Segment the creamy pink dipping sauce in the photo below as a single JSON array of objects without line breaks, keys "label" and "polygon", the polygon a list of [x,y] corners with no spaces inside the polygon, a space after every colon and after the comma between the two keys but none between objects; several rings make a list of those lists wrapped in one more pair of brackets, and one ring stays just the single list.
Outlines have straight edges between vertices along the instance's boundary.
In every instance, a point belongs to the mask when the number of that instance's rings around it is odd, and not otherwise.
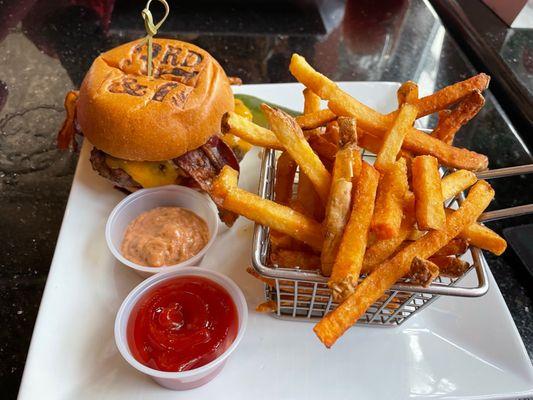
[{"label": "creamy pink dipping sauce", "polygon": [[140,265],[157,267],[176,264],[184,261],[196,255],[207,243],[209,239],[209,232],[206,222],[194,213],[188,210],[178,207],[158,207],[140,215],[129,224],[125,233],[121,248],[122,255],[129,260]]}]

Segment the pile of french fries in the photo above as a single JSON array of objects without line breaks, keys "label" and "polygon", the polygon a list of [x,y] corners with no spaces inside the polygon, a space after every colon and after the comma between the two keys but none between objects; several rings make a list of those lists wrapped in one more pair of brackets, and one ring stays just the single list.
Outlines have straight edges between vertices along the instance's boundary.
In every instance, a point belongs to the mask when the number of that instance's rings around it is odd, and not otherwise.
[{"label": "pile of french fries", "polygon": [[[489,183],[477,179],[475,172],[486,169],[489,162],[484,155],[452,146],[455,133],[480,110],[484,102],[481,92],[488,87],[489,76],[481,74],[442,89],[431,95],[419,98],[417,85],[409,80],[398,89],[398,110],[388,114],[381,114],[342,91],[335,83],[313,69],[302,56],[294,54],[289,68],[294,77],[304,85],[304,114],[295,118],[263,103],[262,109],[271,126],[269,130],[231,112],[224,117],[222,130],[252,144],[282,151],[277,161],[274,202],[238,188],[238,173],[226,165],[214,183],[211,195],[220,206],[271,228],[271,261],[279,266],[318,269],[329,278],[328,284],[334,299],[340,304],[315,325],[314,332],[328,348],[398,281],[427,286],[438,276],[460,277],[470,266],[458,257],[472,245],[499,255],[506,249],[506,242],[496,233],[476,222],[495,194]],[[440,122],[430,135],[414,127],[415,119],[438,112]],[[467,189],[469,193],[457,210],[445,208],[446,202]],[[361,148],[377,154],[374,166],[362,159]],[[441,165],[453,172],[441,178],[439,171]],[[270,311],[272,304],[263,304],[260,309]],[[292,189],[298,171],[297,191]],[[321,109],[322,100],[327,101],[327,109]]]}]

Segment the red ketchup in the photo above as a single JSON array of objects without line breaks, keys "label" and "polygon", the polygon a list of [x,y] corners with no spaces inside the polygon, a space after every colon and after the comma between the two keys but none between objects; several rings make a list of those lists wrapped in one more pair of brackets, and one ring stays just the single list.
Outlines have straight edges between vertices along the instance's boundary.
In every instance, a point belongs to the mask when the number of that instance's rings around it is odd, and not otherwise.
[{"label": "red ketchup", "polygon": [[141,363],[151,368],[162,371],[185,371],[197,368],[209,363],[225,352],[235,339],[238,331],[238,316],[236,307],[230,295],[223,287],[209,279],[197,276],[180,276],[156,286],[143,296],[134,307],[128,322],[128,342],[133,356]]}]

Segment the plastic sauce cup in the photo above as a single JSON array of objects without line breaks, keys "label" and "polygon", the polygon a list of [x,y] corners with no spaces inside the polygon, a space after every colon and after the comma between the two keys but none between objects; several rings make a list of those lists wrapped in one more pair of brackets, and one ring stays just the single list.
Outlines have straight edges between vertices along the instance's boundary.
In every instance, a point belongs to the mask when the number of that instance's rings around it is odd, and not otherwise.
[{"label": "plastic sauce cup", "polygon": [[[204,385],[218,375],[230,355],[236,348],[244,336],[248,315],[247,303],[241,290],[233,281],[220,273],[202,268],[192,267],[187,267],[157,274],[142,282],[130,292],[120,307],[116,317],[114,330],[116,344],[120,353],[129,364],[142,373],[149,376],[162,386],[174,390],[185,390],[194,388]],[[128,342],[127,333],[127,328],[132,310],[139,300],[156,285],[180,276],[192,276],[205,277],[222,286],[228,292],[235,304],[238,316],[238,330],[236,338],[224,353],[214,360],[207,364],[198,368],[182,372],[168,372],[156,370],[144,365],[135,359],[131,353]]]},{"label": "plastic sauce cup", "polygon": [[[218,213],[215,205],[207,196],[187,187],[174,185],[169,185],[155,188],[139,190],[123,199],[113,210],[108,218],[105,231],[107,244],[114,257],[123,264],[131,268],[144,278],[157,273],[187,266],[199,264],[208,249],[213,243],[217,235],[219,222]],[[158,207],[168,207],[170,206],[181,207],[192,211],[206,222],[210,237],[208,243],[194,256],[180,263],[166,266],[154,267],[140,265],[125,258],[120,251],[125,232],[129,224],[142,213]]]}]

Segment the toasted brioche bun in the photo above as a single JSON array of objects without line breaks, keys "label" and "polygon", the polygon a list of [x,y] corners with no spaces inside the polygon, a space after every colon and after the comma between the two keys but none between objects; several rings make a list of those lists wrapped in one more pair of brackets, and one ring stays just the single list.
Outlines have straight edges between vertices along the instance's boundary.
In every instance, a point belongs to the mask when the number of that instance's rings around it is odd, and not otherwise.
[{"label": "toasted brioche bun", "polygon": [[160,161],[175,158],[204,144],[211,136],[220,132],[221,119],[224,113],[234,108],[233,96],[227,76],[216,60],[203,49],[188,43],[167,39],[153,39],[153,78],[148,78],[146,70],[146,45],[143,39],[122,45],[102,54],[95,59],[81,86],[76,111],[77,121],[85,137],[96,147],[117,158],[139,161]]}]

